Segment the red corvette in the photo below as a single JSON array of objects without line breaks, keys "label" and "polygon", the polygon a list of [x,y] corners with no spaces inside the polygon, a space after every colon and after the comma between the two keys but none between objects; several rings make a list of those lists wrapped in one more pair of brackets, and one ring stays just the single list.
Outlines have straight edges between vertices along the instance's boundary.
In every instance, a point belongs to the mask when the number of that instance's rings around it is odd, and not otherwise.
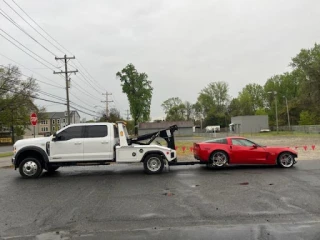
[{"label": "red corvette", "polygon": [[221,167],[228,165],[257,164],[274,165],[278,165],[285,168],[289,168],[293,166],[296,162],[295,158],[298,156],[297,152],[287,147],[279,147],[275,146],[271,147],[261,146],[247,139],[240,137],[228,137],[224,138],[216,139],[198,143],[194,143],[194,157],[204,163],[206,162],[208,166]]}]

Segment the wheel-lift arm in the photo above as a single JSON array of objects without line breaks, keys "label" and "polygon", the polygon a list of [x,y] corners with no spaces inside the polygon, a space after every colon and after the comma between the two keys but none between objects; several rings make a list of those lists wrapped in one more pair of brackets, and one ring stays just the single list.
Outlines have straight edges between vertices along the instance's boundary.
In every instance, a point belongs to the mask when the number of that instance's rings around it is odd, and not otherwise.
[{"label": "wheel-lift arm", "polygon": [[[167,146],[172,149],[175,149],[174,132],[179,129],[177,125],[173,125],[166,129],[165,129],[155,132],[135,137],[130,139],[130,143],[132,144],[133,143],[143,145],[150,145],[157,137],[161,137],[162,138],[167,142]],[[148,139],[150,140],[145,143],[140,142],[144,140],[149,140]]]}]

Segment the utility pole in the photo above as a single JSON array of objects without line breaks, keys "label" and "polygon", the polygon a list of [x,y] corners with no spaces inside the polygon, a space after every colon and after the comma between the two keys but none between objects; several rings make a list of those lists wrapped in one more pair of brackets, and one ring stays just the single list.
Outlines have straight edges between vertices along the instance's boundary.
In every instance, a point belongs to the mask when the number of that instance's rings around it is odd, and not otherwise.
[{"label": "utility pole", "polygon": [[112,100],[108,100],[108,96],[113,94],[111,93],[106,92],[105,94],[103,93],[102,95],[106,95],[106,100],[105,101],[101,101],[101,102],[105,102],[106,104],[106,117],[108,120],[109,115],[109,111],[108,104],[110,102],[114,102]]},{"label": "utility pole", "polygon": [[286,104],[287,113],[288,123],[288,130],[291,131],[290,122],[290,117],[288,105],[287,97],[286,96],[282,96],[285,98]]},{"label": "utility pole", "polygon": [[126,110],[127,119],[126,117],[127,121],[129,121],[129,117],[130,115],[129,110]]},{"label": "utility pole", "polygon": [[78,70],[72,71],[68,71],[67,64],[70,59],[75,59],[75,57],[67,57],[65,54],[64,57],[60,58],[55,57],[55,60],[64,60],[65,67],[65,71],[55,72],[54,70],[54,74],[65,74],[66,88],[67,106],[68,124],[69,126],[70,124],[70,108],[69,93],[70,83],[69,74],[78,72]]}]

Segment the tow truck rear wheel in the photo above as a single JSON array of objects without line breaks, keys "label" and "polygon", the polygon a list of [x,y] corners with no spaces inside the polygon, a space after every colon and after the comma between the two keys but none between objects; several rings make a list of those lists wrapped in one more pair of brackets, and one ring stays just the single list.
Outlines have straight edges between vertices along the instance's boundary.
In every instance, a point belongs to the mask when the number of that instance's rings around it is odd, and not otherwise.
[{"label": "tow truck rear wheel", "polygon": [[160,173],[163,171],[164,165],[164,161],[161,155],[157,154],[151,154],[147,156],[144,161],[144,169],[146,173],[151,174],[155,174]]}]

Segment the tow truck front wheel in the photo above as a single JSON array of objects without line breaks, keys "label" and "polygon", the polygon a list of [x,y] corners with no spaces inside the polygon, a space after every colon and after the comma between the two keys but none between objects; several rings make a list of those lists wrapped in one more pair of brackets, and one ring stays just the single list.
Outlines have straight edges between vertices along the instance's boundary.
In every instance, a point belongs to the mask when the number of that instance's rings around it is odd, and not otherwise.
[{"label": "tow truck front wheel", "polygon": [[155,154],[150,154],[152,155],[148,155],[144,161],[144,168],[146,173],[150,174],[154,174],[161,173],[164,167],[164,161],[161,155]]},{"label": "tow truck front wheel", "polygon": [[35,178],[39,177],[43,170],[42,166],[38,159],[31,157],[24,159],[19,165],[19,171],[21,176],[25,178]]}]

